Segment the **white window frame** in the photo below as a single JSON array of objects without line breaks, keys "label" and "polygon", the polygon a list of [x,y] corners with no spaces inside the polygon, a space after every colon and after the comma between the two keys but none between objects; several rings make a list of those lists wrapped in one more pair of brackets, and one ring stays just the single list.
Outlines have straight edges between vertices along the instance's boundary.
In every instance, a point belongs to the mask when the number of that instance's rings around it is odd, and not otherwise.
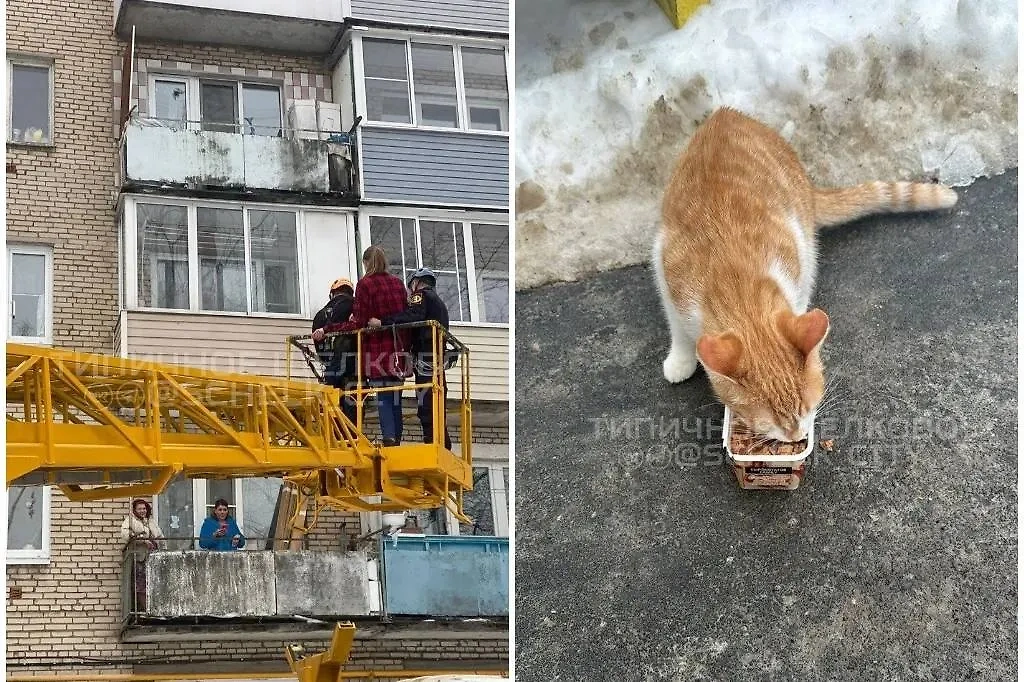
[{"label": "white window frame", "polygon": [[512,322],[482,322],[482,311],[478,294],[476,278],[476,267],[472,239],[472,224],[481,224],[508,228],[508,223],[503,220],[503,216],[497,217],[493,215],[438,213],[422,210],[396,209],[359,212],[359,230],[361,243],[368,245],[374,243],[370,224],[372,218],[413,219],[417,258],[416,268],[423,267],[420,231],[420,221],[435,222],[448,222],[462,225],[463,253],[466,263],[460,263],[460,274],[465,276],[470,302],[470,320],[452,320],[452,326],[460,326],[510,328]]},{"label": "white window frame", "polygon": [[[357,114],[364,116],[362,126],[389,128],[400,128],[467,133],[476,135],[510,137],[510,114],[501,114],[503,131],[491,131],[471,128],[463,70],[462,47],[492,50],[496,53],[501,53],[505,62],[507,108],[511,110],[511,100],[509,84],[509,47],[503,43],[465,38],[448,38],[425,34],[394,33],[383,30],[367,31],[353,39],[354,72]],[[405,44],[408,92],[411,115],[411,123],[403,123],[371,120],[368,115],[365,69],[362,42],[366,39],[373,39],[397,41]],[[459,127],[452,127],[423,125],[419,121],[419,109],[412,65],[411,43],[451,47],[454,52],[454,61]]]},{"label": "white window frame", "polygon": [[[52,507],[50,486],[43,486],[43,504],[41,524],[42,528],[42,546],[39,550],[6,549],[6,565],[40,565],[50,563],[51,553],[51,513]],[[11,487],[7,491],[8,509],[10,504]]]},{"label": "white window frame", "polygon": [[[234,124],[234,134],[251,135],[245,131],[245,119],[243,89],[247,85],[267,87],[276,87],[278,92],[281,137],[287,136],[287,114],[284,95],[284,83],[276,81],[252,79],[239,80],[228,74],[184,75],[172,72],[149,73],[150,117],[156,119],[156,81],[184,82],[185,86],[186,108],[186,119],[185,130],[202,130],[202,124],[200,86],[202,81],[214,82],[226,85],[231,84],[236,88],[236,106],[238,117]],[[277,137],[265,135],[262,137]]]},{"label": "white window frame", "polygon": [[[290,205],[207,200],[173,199],[137,195],[125,197],[122,233],[125,243],[126,261],[124,271],[126,298],[125,305],[128,310],[151,312],[234,316],[258,318],[309,319],[308,270],[303,208]],[[137,207],[138,203],[183,207],[187,210],[189,250],[189,309],[177,309],[154,307],[139,300],[138,279],[139,246],[138,242]],[[296,250],[298,277],[297,299],[299,308],[297,313],[276,313],[253,310],[251,241],[249,214],[251,210],[286,212],[295,214]],[[227,209],[241,211],[245,254],[245,281],[246,311],[201,310],[201,269],[199,261],[197,212],[199,208]]]},{"label": "white window frame", "polygon": [[[55,121],[54,110],[55,90],[54,63],[53,59],[48,57],[17,54],[7,54],[7,112],[6,119],[8,144],[44,147],[53,147],[55,133],[54,126]],[[13,129],[13,66],[24,66],[40,68],[47,68],[49,77],[48,117],[49,137],[38,142],[19,140],[13,140],[11,136]]]},{"label": "white window frame", "polygon": [[[53,335],[53,258],[52,247],[45,245],[8,243],[7,248],[7,280],[6,284],[8,293],[8,341],[20,343],[43,345],[47,346],[52,345]],[[13,278],[13,258],[14,254],[35,255],[41,255],[45,257],[44,306],[44,335],[40,337],[33,337],[15,336],[10,333],[10,317],[13,313],[14,302],[12,290]]]}]

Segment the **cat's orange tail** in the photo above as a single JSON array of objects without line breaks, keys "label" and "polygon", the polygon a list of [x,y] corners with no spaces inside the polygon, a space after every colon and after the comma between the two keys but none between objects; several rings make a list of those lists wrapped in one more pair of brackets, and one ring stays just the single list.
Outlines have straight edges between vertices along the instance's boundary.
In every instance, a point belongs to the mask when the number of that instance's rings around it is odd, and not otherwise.
[{"label": "cat's orange tail", "polygon": [[823,227],[845,223],[871,214],[922,211],[949,208],[956,204],[958,197],[954,190],[939,184],[902,182],[886,182],[876,181],[839,189],[826,189],[816,188],[814,194],[816,227]]}]

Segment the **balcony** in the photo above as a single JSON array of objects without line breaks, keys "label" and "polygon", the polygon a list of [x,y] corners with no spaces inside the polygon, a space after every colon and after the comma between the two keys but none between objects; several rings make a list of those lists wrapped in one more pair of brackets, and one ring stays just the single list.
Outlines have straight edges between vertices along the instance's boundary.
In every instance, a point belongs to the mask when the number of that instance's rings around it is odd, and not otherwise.
[{"label": "balcony", "polygon": [[123,603],[127,612],[152,618],[261,618],[328,615],[346,617],[365,617],[380,611],[379,592],[376,587],[376,562],[363,552],[287,551],[255,551],[221,552],[184,550],[152,552],[145,563],[145,590],[138,590],[133,569],[135,554],[130,551],[125,553]]},{"label": "balcony", "polygon": [[380,553],[385,610],[392,616],[449,617],[509,617],[509,553],[508,538],[467,536],[433,536],[399,535],[381,540]]},{"label": "balcony", "polygon": [[125,546],[122,568],[122,614],[126,641],[156,641],[162,638],[203,638],[220,625],[240,632],[254,622],[265,630],[296,632],[297,623],[309,631],[311,622],[322,623],[339,618],[410,626],[490,630],[506,628],[509,611],[509,569],[508,538],[407,534],[382,536],[371,551],[248,550],[229,552],[159,549],[140,562],[145,553],[132,545]]},{"label": "balcony", "polygon": [[343,19],[341,0],[163,0],[156,2],[148,0],[115,0],[115,31],[120,39],[129,40],[134,26],[137,39],[162,40],[259,48],[297,54],[327,55],[338,37]]},{"label": "balcony", "polygon": [[354,163],[354,135],[344,134],[332,136],[328,139],[307,139],[301,131],[284,130],[281,137],[253,135],[202,129],[198,123],[168,122],[156,119],[135,117],[128,122],[121,143],[121,190],[167,189],[204,190],[225,193],[257,193],[261,192],[318,194],[335,200],[356,198],[357,194]]}]

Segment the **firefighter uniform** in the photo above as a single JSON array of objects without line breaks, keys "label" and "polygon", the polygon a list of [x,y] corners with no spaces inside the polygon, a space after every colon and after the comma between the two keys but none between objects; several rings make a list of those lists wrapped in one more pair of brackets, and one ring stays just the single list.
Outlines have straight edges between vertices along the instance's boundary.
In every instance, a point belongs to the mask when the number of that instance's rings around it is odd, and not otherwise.
[{"label": "firefighter uniform", "polygon": [[[409,295],[406,311],[381,320],[382,326],[434,320],[447,330],[449,326],[449,313],[446,305],[432,286],[426,285]],[[413,334],[412,347],[415,380],[416,384],[431,384],[434,361],[432,345],[432,329],[428,327],[412,329]],[[423,431],[424,443],[433,443],[433,393],[431,387],[417,389],[417,412]],[[440,378],[445,404],[447,400],[447,384],[442,366]],[[446,426],[444,436],[445,447],[450,450],[452,446],[450,436]],[[420,274],[434,280],[433,274],[428,271],[417,271],[413,276],[414,281]]]}]

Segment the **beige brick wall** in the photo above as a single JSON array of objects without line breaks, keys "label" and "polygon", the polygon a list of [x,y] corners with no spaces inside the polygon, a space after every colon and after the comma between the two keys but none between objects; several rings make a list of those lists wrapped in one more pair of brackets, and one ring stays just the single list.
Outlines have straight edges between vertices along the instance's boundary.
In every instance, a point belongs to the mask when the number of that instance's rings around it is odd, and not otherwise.
[{"label": "beige brick wall", "polygon": [[54,247],[54,345],[83,350],[109,352],[117,307],[117,238],[112,194],[116,147],[111,133],[113,118],[110,106],[101,106],[111,88],[110,64],[118,48],[111,36],[111,3],[96,1],[71,4],[30,0],[12,0],[7,3],[7,52],[54,58],[54,108],[53,147],[39,148],[7,145],[7,243],[43,243]]}]

